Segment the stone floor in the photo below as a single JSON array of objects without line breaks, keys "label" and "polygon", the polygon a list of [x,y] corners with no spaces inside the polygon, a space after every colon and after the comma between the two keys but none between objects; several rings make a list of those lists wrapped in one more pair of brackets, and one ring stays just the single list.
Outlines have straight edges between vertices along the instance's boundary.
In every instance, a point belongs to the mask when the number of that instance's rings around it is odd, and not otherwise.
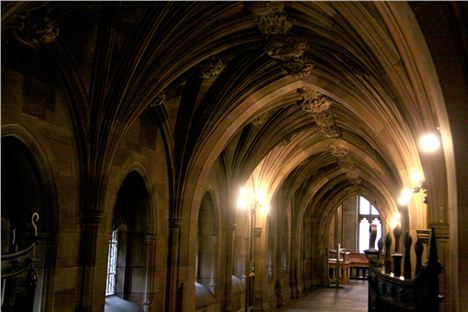
[{"label": "stone floor", "polygon": [[105,296],[105,303],[104,312],[143,312],[143,310],[136,304],[129,301],[123,299],[115,295]]},{"label": "stone floor", "polygon": [[316,311],[325,312],[333,312],[337,311],[342,312],[362,312],[367,311],[368,305],[368,295],[367,280],[351,280],[349,284],[343,285],[340,289],[328,287],[318,287],[306,293],[300,298],[281,308],[275,311],[287,312],[312,312]]}]

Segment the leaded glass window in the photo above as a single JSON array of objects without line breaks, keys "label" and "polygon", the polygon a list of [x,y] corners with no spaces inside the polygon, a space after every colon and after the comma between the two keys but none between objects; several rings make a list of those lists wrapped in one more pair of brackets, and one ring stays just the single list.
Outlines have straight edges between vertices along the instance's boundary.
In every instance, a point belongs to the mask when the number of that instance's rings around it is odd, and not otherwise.
[{"label": "leaded glass window", "polygon": [[114,230],[109,241],[108,252],[107,280],[106,287],[106,296],[115,294],[116,286],[116,273],[117,267],[118,245],[118,235],[117,230]]}]

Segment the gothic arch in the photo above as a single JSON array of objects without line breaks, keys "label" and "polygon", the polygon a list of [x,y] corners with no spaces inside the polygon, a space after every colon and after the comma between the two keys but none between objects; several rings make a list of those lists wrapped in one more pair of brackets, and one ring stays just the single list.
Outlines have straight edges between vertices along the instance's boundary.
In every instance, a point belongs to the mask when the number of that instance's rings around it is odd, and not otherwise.
[{"label": "gothic arch", "polygon": [[[38,280],[34,297],[34,311],[48,311],[52,309],[53,303],[50,299],[54,291],[54,279],[56,252],[56,235],[58,228],[58,205],[54,169],[50,164],[54,162],[52,153],[46,150],[39,142],[46,142],[38,134],[34,135],[24,128],[16,124],[2,125],[2,162],[8,160],[8,164],[2,165],[2,177],[5,173],[4,181],[8,179],[9,183],[2,183],[2,189],[15,180],[9,177],[8,169],[23,170],[27,176],[18,177],[20,185],[27,179],[32,179],[30,186],[34,185],[39,190],[31,193],[27,191],[30,187],[21,189],[26,192],[16,195],[16,190],[2,191],[2,216],[9,215],[7,202],[19,200],[18,195],[23,199],[23,203],[14,209],[28,213],[23,208],[32,209],[29,213],[38,212],[39,216],[38,228],[40,241],[36,252],[37,256]],[[31,197],[42,203],[37,211],[31,205]],[[27,218],[20,222],[29,224],[31,216],[23,216]],[[17,161],[22,163],[18,168]],[[20,175],[16,172],[15,176]]]},{"label": "gothic arch", "polygon": [[[141,306],[150,305],[152,301],[152,288],[154,276],[154,231],[153,212],[150,193],[143,175],[139,172],[144,172],[142,166],[134,165],[122,181],[115,197],[114,206],[110,226],[113,241],[109,240],[109,253],[116,257],[114,263],[109,257],[106,292],[137,304]],[[113,251],[112,244],[117,247]]]},{"label": "gothic arch", "polygon": [[218,264],[217,266],[218,255],[219,229],[216,210],[217,206],[212,195],[208,190],[203,197],[200,207],[198,221],[198,233],[197,272],[196,281],[208,288],[213,294],[215,291],[215,286]]}]

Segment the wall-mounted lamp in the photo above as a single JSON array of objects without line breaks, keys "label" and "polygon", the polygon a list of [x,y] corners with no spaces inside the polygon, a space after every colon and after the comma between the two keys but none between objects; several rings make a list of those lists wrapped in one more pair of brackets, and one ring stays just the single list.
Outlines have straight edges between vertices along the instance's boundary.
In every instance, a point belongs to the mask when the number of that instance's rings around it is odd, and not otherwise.
[{"label": "wall-mounted lamp", "polygon": [[[402,189],[402,190],[398,199],[398,204],[401,206],[406,206],[408,203],[412,195],[421,192],[426,193],[426,189],[424,185],[424,181],[419,181],[416,186],[412,188],[408,188]],[[424,198],[424,203],[426,203],[426,198]]]},{"label": "wall-mounted lamp", "polygon": [[254,257],[254,237],[258,238],[261,236],[262,228],[256,226],[256,216],[257,212],[268,213],[269,209],[269,206],[266,201],[266,194],[255,190],[254,184],[252,182],[252,191],[245,187],[241,188],[239,194],[237,204],[239,208],[243,210],[248,209],[250,218],[249,235],[249,257],[247,266],[248,268],[248,274],[246,298],[246,306],[248,311],[253,310],[254,302],[254,289],[256,265]]},{"label": "wall-mounted lamp", "polygon": [[434,133],[428,133],[423,135],[422,135],[419,140],[419,147],[421,151],[431,153],[437,151],[440,146],[440,140],[438,135]]}]

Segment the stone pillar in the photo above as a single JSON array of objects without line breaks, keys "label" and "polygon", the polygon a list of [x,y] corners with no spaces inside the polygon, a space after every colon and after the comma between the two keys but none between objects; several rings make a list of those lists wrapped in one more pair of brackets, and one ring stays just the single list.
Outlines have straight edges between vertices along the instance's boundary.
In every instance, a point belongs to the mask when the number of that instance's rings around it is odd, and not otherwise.
[{"label": "stone pillar", "polygon": [[170,223],[169,234],[168,262],[169,267],[168,270],[167,280],[166,294],[166,306],[168,311],[183,311],[182,302],[183,304],[183,295],[184,287],[183,282],[180,286],[178,282],[179,265],[180,243],[180,238],[182,221],[178,219],[171,219]]},{"label": "stone pillar", "polygon": [[146,257],[145,262],[145,277],[144,296],[143,301],[144,311],[148,311],[149,307],[150,307],[153,300],[153,288],[154,278],[153,280],[154,272],[154,246],[155,240],[154,235],[149,234],[145,236],[145,247],[146,251],[145,256]]},{"label": "stone pillar", "polygon": [[226,250],[225,255],[226,255],[225,266],[225,275],[224,306],[223,310],[227,312],[228,311],[232,311],[232,278],[233,258],[234,242],[235,230],[236,224],[229,224],[226,226],[225,245]]},{"label": "stone pillar", "polygon": [[[95,293],[95,276],[96,254],[98,239],[98,229],[103,215],[102,211],[94,210],[86,210],[82,212],[81,229],[80,254],[80,264],[82,272],[81,275],[81,286],[79,303],[76,311],[84,312],[87,311],[95,311],[102,310],[103,307],[96,307],[93,301]],[[102,293],[102,301],[104,304],[104,297]]]}]

